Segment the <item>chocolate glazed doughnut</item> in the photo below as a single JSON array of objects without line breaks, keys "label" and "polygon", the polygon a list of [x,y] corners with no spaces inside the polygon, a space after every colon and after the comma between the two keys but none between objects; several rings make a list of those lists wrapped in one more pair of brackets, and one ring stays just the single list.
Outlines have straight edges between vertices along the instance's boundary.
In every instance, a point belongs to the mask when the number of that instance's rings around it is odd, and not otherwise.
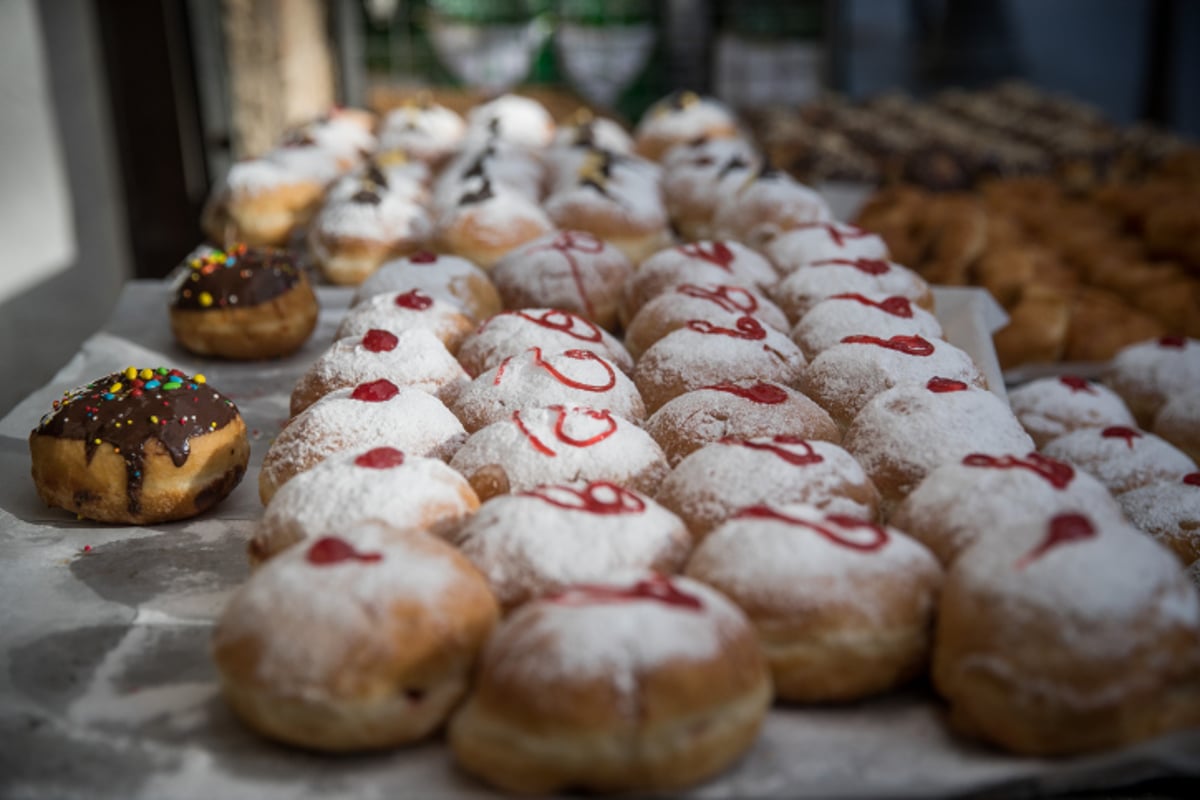
[{"label": "chocolate glazed doughnut", "polygon": [[245,425],[234,403],[207,385],[203,375],[188,376],[179,370],[126,368],[66,393],[29,437],[33,478],[42,501],[94,521],[145,524],[192,517],[220,501],[242,480],[250,453]]}]

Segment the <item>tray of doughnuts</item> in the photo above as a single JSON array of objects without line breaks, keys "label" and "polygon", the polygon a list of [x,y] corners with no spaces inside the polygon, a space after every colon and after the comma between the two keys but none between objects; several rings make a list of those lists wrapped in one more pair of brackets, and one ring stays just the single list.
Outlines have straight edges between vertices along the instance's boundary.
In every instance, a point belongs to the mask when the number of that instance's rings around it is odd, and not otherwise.
[{"label": "tray of doughnuts", "polygon": [[[716,796],[941,795],[1019,787],[1053,791],[1200,772],[1200,595],[1186,568],[1199,559],[1194,393],[1200,386],[1200,343],[1158,338],[1116,359],[1108,383],[1054,377],[1022,387],[1009,404],[989,336],[1004,316],[983,291],[934,286],[894,260],[883,238],[834,219],[821,195],[763,164],[735,118],[716,101],[682,92],[657,104],[633,132],[593,119],[554,120],[522,98],[501,98],[454,122],[441,108],[405,106],[374,127],[348,111],[292,133],[268,167],[327,187],[316,200],[293,186],[263,207],[255,176],[231,178],[207,212],[216,246],[189,255],[171,281],[130,284],[111,323],[54,382],[1,422],[0,469],[27,472],[32,449],[35,475],[0,488],[4,540],[31,575],[13,585],[39,603],[6,635],[16,707],[40,723],[15,786],[34,795],[89,786],[106,796],[182,796],[217,787],[222,794],[369,795],[374,791],[460,796],[588,790]],[[159,471],[178,478],[219,448],[232,456],[167,516],[144,516],[131,475],[160,446]],[[372,249],[316,237],[329,207],[345,204],[387,229],[393,192],[431,219],[423,236],[406,211],[401,237]],[[81,767],[48,768],[48,751],[104,754],[89,783]],[[81,665],[75,682],[37,668],[58,653]],[[78,444],[69,467],[44,463],[46,449]],[[391,156],[360,163],[365,135]],[[206,432],[229,429],[235,444],[204,446]],[[273,352],[217,350],[239,338]],[[313,265],[280,247],[307,241]],[[91,596],[90,625],[71,621]]]}]

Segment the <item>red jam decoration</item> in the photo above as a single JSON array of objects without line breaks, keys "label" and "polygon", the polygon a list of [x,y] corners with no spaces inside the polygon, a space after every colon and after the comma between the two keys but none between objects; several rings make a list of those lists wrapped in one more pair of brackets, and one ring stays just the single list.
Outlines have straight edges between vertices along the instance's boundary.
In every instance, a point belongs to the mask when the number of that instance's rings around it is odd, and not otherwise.
[{"label": "red jam decoration", "polygon": [[843,293],[834,295],[830,299],[839,299],[852,300],[864,305],[876,308],[896,317],[908,319],[913,317],[912,305],[908,298],[900,296],[892,296],[880,301],[873,300],[859,293]]},{"label": "red jam decoration", "polygon": [[306,558],[311,564],[322,566],[335,564],[350,561],[356,561],[367,563],[381,561],[383,557],[381,553],[365,553],[357,551],[353,546],[344,540],[336,537],[324,537],[315,542],[308,550]]},{"label": "red jam decoration", "polygon": [[[569,410],[561,404],[547,407],[556,412],[557,416],[554,427],[554,433],[557,440],[572,447],[585,448],[597,444],[614,434],[618,428],[618,423],[607,409],[598,410],[580,407]],[[568,434],[564,428],[569,414],[586,417],[604,424],[603,430],[585,439],[577,439]],[[530,441],[535,450],[549,457],[555,457],[558,453],[537,437],[525,424],[519,410],[513,412],[512,418],[517,427]]]},{"label": "red jam decoration", "polygon": [[1017,563],[1017,569],[1022,569],[1045,554],[1050,550],[1060,545],[1089,539],[1096,536],[1096,531],[1090,519],[1080,513],[1068,513],[1055,516],[1050,522],[1047,535],[1039,545],[1020,559]]},{"label": "red jam decoration", "polygon": [[994,456],[976,453],[966,456],[962,462],[965,466],[1000,469],[1013,469],[1022,468],[1027,469],[1043,478],[1056,489],[1063,490],[1069,486],[1075,475],[1074,469],[1068,464],[1047,457],[1037,453],[1031,453],[1024,458],[1013,456]]},{"label": "red jam decoration", "polygon": [[578,294],[588,315],[595,315],[594,306],[586,289],[583,271],[575,256],[576,252],[588,254],[598,254],[604,251],[604,242],[590,233],[575,231],[563,231],[551,243],[537,247],[532,251],[547,250],[558,250],[567,262]]},{"label": "red jam decoration", "polygon": [[582,606],[642,601],[652,601],[696,611],[702,610],[703,606],[699,598],[681,590],[666,576],[655,573],[652,577],[638,581],[631,586],[624,587],[600,584],[577,584],[557,593],[549,595],[545,598],[548,602],[571,606]]},{"label": "red jam decoration", "polygon": [[387,469],[401,466],[405,460],[405,455],[401,450],[391,447],[384,446],[373,449],[356,457],[354,463],[358,466],[375,469]]},{"label": "red jam decoration", "polygon": [[752,293],[744,287],[725,285],[717,285],[711,288],[707,288],[692,284],[682,284],[676,288],[676,292],[683,295],[712,302],[726,312],[749,314],[758,310],[758,302]]},{"label": "red jam decoration", "polygon": [[866,274],[879,276],[890,272],[890,266],[887,261],[879,259],[860,258],[856,259],[848,259],[837,258],[814,261],[811,265],[816,266],[836,265],[852,267]]},{"label": "red jam decoration", "polygon": [[359,384],[350,395],[352,399],[367,402],[384,402],[396,396],[399,392],[398,386],[385,379],[381,379],[373,382]]},{"label": "red jam decoration", "polygon": [[549,447],[538,438],[525,424],[520,415],[520,410],[515,410],[512,415],[512,419],[514,423],[521,432],[530,442],[532,447],[538,452],[548,457],[556,457],[556,452]]},{"label": "red jam decoration", "polygon": [[1182,336],[1167,336],[1159,338],[1158,345],[1163,348],[1181,349],[1186,346],[1186,339]]},{"label": "red jam decoration", "polygon": [[868,238],[875,235],[870,232],[854,225],[844,223],[812,222],[796,226],[796,229],[823,229],[837,247],[844,247],[846,240]]},{"label": "red jam decoration", "polygon": [[897,335],[885,340],[879,337],[864,335],[845,336],[841,341],[842,343],[861,344],[870,344],[917,357],[927,357],[932,355],[935,351],[934,345],[923,337],[912,335]]},{"label": "red jam decoration", "polygon": [[[838,530],[806,520],[796,518],[765,505],[755,505],[743,509],[735,514],[734,519],[748,518],[769,519],[812,530],[833,543],[859,552],[872,552],[883,548],[888,542],[890,538],[886,530],[870,522],[847,515],[833,514],[825,516],[825,521],[844,530]],[[868,535],[862,539],[847,537],[847,531],[861,531]]]},{"label": "red jam decoration", "polygon": [[598,326],[590,321],[565,311],[557,309],[549,309],[537,314],[523,310],[508,313],[512,313],[526,320],[545,328],[561,332],[579,340],[591,342],[601,342],[602,334]]},{"label": "red jam decoration", "polygon": [[645,502],[635,494],[624,488],[608,481],[596,481],[588,484],[582,489],[566,486],[542,486],[520,494],[524,496],[535,497],[551,505],[565,509],[603,515],[610,515],[640,513],[645,510]]},{"label": "red jam decoration", "polygon": [[[779,435],[772,438],[771,442],[758,442],[731,438],[721,439],[722,443],[737,445],[750,449],[770,452],[793,466],[808,466],[824,462],[823,457],[817,453],[809,442],[800,437],[792,435]],[[797,452],[784,446],[789,445],[800,448],[803,452]]]},{"label": "red jam decoration", "polygon": [[1090,394],[1097,394],[1089,381],[1082,377],[1074,375],[1064,375],[1059,378],[1060,383],[1069,388],[1073,393],[1082,392]]},{"label": "red jam decoration", "polygon": [[365,349],[371,352],[389,352],[394,350],[398,344],[398,337],[394,334],[388,331],[380,329],[371,329],[362,337],[362,344]]},{"label": "red jam decoration", "polygon": [[678,246],[678,251],[689,257],[703,260],[713,264],[730,273],[731,265],[735,257],[733,251],[723,242],[698,243],[700,242]]},{"label": "red jam decoration", "polygon": [[432,306],[434,302],[433,298],[421,293],[419,289],[414,289],[409,292],[398,294],[395,299],[395,303],[397,306],[411,310],[421,311],[426,310]]},{"label": "red jam decoration", "polygon": [[1125,440],[1128,448],[1132,449],[1134,446],[1134,439],[1142,438],[1143,434],[1141,432],[1125,426],[1112,426],[1104,429],[1101,433],[1102,438],[1119,438]]},{"label": "red jam decoration", "polygon": [[1187,485],[1196,486],[1200,486],[1200,472],[1195,472],[1187,475],[1183,478],[1183,483]]},{"label": "red jam decoration", "polygon": [[[616,385],[616,370],[601,357],[591,351],[576,349],[565,351],[560,354],[565,358],[578,361],[592,361],[597,363],[607,372],[607,377],[603,383],[595,384],[585,383],[568,377],[561,372],[550,362],[544,358],[541,349],[535,346],[529,349],[533,351],[535,364],[548,372],[559,382],[567,387],[583,391],[602,393],[612,390]],[[500,376],[498,371],[497,380]]]},{"label": "red jam decoration", "polygon": [[735,323],[734,329],[719,326],[710,322],[702,320],[691,320],[687,322],[687,328],[698,333],[724,335],[734,338],[756,341],[765,339],[768,333],[755,318],[748,316],[742,316]]},{"label": "red jam decoration", "polygon": [[773,384],[763,382],[759,382],[747,387],[741,387],[729,382],[724,382],[718,384],[702,387],[704,389],[726,392],[758,404],[769,405],[775,405],[785,402],[788,398],[788,394],[783,388]]},{"label": "red jam decoration", "polygon": [[438,256],[434,252],[423,250],[412,254],[409,258],[410,263],[423,264],[430,264],[434,263],[438,260]]},{"label": "red jam decoration", "polygon": [[927,382],[926,387],[929,391],[936,393],[945,393],[961,391],[965,391],[969,389],[968,383],[956,380],[940,377],[934,377]]}]

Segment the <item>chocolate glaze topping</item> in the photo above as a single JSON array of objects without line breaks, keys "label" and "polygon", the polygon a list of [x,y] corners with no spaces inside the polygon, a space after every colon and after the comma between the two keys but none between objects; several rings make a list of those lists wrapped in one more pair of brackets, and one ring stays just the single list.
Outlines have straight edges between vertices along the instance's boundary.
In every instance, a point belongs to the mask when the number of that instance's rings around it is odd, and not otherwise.
[{"label": "chocolate glaze topping", "polygon": [[223,428],[238,416],[238,409],[232,402],[206,384],[200,375],[190,377],[178,370],[130,368],[64,393],[64,398],[55,402],[53,411],[43,417],[34,434],[84,442],[86,455],[89,463],[100,446],[110,446],[124,458],[127,471],[128,509],[133,514],[140,513],[140,494],[143,481],[144,448],[148,440],[155,439],[167,450],[176,466],[182,466],[190,455],[190,439]]},{"label": "chocolate glaze topping", "polygon": [[287,251],[262,248],[248,248],[244,245],[238,245],[227,252],[215,250],[202,258],[192,259],[189,263],[191,273],[178,288],[172,301],[172,308],[190,310],[202,310],[259,305],[270,301],[286,292],[298,284],[303,276],[292,255]]}]

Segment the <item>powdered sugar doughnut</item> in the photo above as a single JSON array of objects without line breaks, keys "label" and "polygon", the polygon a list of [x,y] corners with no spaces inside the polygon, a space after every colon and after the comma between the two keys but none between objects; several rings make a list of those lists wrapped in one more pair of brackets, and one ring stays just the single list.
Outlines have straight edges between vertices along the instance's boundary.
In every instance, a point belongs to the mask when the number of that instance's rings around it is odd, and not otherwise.
[{"label": "powdered sugar doughnut", "polygon": [[779,698],[804,702],[849,701],[890,689],[918,676],[925,667],[931,646],[930,627],[943,574],[935,559],[924,547],[893,528],[884,528],[854,516],[826,513],[809,505],[772,503],[745,508],[701,542],[688,564],[686,574],[721,591],[745,611],[757,629]]},{"label": "powdered sugar doughnut", "polygon": [[386,262],[360,285],[353,302],[354,306],[375,295],[416,289],[428,296],[451,304],[473,321],[485,319],[502,310],[502,303],[495,287],[484,271],[466,259],[451,255],[439,255],[426,251],[419,251],[410,256]]},{"label": "powdered sugar doughnut", "polygon": [[1102,428],[1114,426],[1136,427],[1134,418],[1119,396],[1103,385],[1072,375],[1037,379],[1009,391],[1009,402],[1014,412],[1039,448],[1058,437],[1081,428]]},{"label": "powdered sugar doughnut", "polygon": [[287,482],[272,496],[247,550],[253,567],[298,543],[310,543],[324,536],[338,535],[352,545],[358,544],[354,537],[360,523],[370,520],[380,523],[388,542],[400,535],[422,530],[443,535],[471,516],[479,508],[479,500],[464,478],[441,460],[408,455],[393,447],[379,447],[368,450],[335,454]]},{"label": "powdered sugar doughnut", "polygon": [[869,401],[848,428],[842,444],[858,460],[881,493],[885,519],[895,505],[917,487],[929,472],[944,463],[960,460],[972,453],[996,454],[1025,453],[1033,450],[1033,443],[1003,400],[988,391],[973,387],[962,381],[934,378],[924,385],[903,384],[884,391]]},{"label": "powdered sugar doughnut", "polygon": [[808,367],[798,388],[828,411],[835,421],[844,426],[848,425],[872,397],[892,387],[902,385],[923,385],[935,376],[963,382],[986,389],[986,381],[968,353],[940,339],[929,340],[918,336],[896,336],[886,339],[868,335],[845,336],[842,342],[821,352]]},{"label": "powdered sugar doughnut", "polygon": [[339,340],[313,363],[297,383],[291,395],[290,408],[292,416],[299,414],[322,397],[334,391],[385,378],[395,385],[420,389],[443,399],[466,383],[470,378],[434,333],[424,329],[407,330],[396,334],[380,329],[372,329],[362,336]]},{"label": "powdered sugar doughnut", "polygon": [[297,474],[311,468],[332,454],[350,449],[359,450],[379,446],[392,446],[412,456],[429,456],[448,460],[465,440],[466,434],[461,424],[439,399],[418,389],[398,387],[385,379],[331,392],[291,420],[274,440],[264,458],[259,481],[259,495],[265,506],[279,488]]},{"label": "powdered sugar doughnut", "polygon": [[738,242],[706,241],[683,245],[663,250],[641,263],[623,289],[622,320],[631,320],[646,302],[682,283],[704,284],[740,285],[765,290],[777,281],[778,275],[766,259]]},{"label": "powdered sugar doughnut", "polygon": [[702,319],[721,326],[732,327],[741,316],[751,315],[764,324],[782,331],[788,331],[787,319],[782,311],[764,296],[752,288],[731,284],[703,284],[681,283],[655,297],[643,306],[628,324],[625,333],[625,342],[631,353],[638,356],[656,342],[675,330],[686,326],[687,322],[694,319]]},{"label": "powdered sugar doughnut", "polygon": [[541,486],[524,492],[494,497],[453,535],[454,544],[485,574],[502,608],[508,611],[534,598],[567,589],[573,583],[601,580],[616,572],[633,569],[650,569],[664,573],[679,572],[691,550],[691,537],[680,519],[647,496],[603,481]]},{"label": "powdered sugar doughnut", "polygon": [[617,574],[522,606],[499,626],[483,652],[473,693],[451,722],[448,739],[457,761],[467,770],[506,792],[550,793],[570,788],[606,791],[675,791],[717,773],[733,762],[753,742],[771,700],[770,678],[752,628],[741,611],[717,592],[691,579],[639,572]]},{"label": "powdered sugar doughnut", "polygon": [[688,391],[721,382],[756,378],[797,387],[807,363],[798,347],[784,334],[749,316],[742,316],[729,328],[703,320],[693,320],[658,341],[643,354],[635,369],[634,380],[649,410],[654,412],[670,400]]},{"label": "powdered sugar doughnut", "polygon": [[743,508],[764,503],[780,504],[804,503],[826,514],[838,514],[868,521],[878,518],[879,494],[859,464],[843,448],[825,441],[810,441],[787,435],[746,439],[725,439],[703,447],[684,458],[663,482],[655,499],[682,518],[695,537],[703,538]]},{"label": "powdered sugar doughnut", "polygon": [[881,237],[852,224],[833,221],[818,221],[799,225],[775,237],[766,245],[764,253],[784,276],[818,261],[837,259],[855,260],[862,259],[887,261],[891,258],[888,247]]},{"label": "powdered sugar doughnut", "polygon": [[440,173],[434,186],[433,207],[439,215],[458,207],[463,196],[474,193],[515,194],[532,203],[540,202],[545,181],[545,169],[539,159],[530,151],[522,147],[501,141],[490,140],[482,143],[476,143],[464,149]]},{"label": "powdered sugar doughnut", "polygon": [[1200,599],[1174,556],[1125,523],[1076,511],[1026,525],[996,531],[962,553],[948,573],[940,600],[933,663],[933,683],[951,705],[951,723],[956,729],[1020,754],[1059,755],[1112,748],[1200,722],[1197,686],[1200,627]]},{"label": "powdered sugar doughnut", "polygon": [[786,173],[765,167],[761,167],[733,191],[724,193],[718,202],[713,219],[713,225],[718,237],[737,240],[757,249],[763,249],[777,236],[798,226],[833,220],[832,213],[820,194],[796,180]]},{"label": "powdered sugar doughnut", "polygon": [[806,313],[791,331],[791,337],[810,360],[825,350],[841,343],[846,337],[863,334],[883,339],[890,339],[897,336],[908,337],[916,336],[929,340],[943,339],[943,330],[936,317],[924,309],[916,306],[907,298],[899,296],[887,297],[879,295],[871,297],[857,293],[843,293],[821,300]]},{"label": "powdered sugar doughnut", "polygon": [[1200,340],[1175,336],[1143,342],[1123,348],[1112,360],[1106,381],[1125,401],[1140,425],[1148,428],[1153,422],[1156,413],[1173,395],[1195,392],[1200,385]]},{"label": "powdered sugar doughnut", "polygon": [[1092,476],[1067,464],[1036,453],[1024,455],[989,455],[974,452],[960,460],[948,462],[934,469],[898,507],[888,522],[924,543],[946,566],[977,539],[997,529],[1035,523],[1065,511],[1085,509],[1094,514],[1120,517],[1120,509],[1106,488]]},{"label": "powdered sugar doughnut", "polygon": [[512,94],[505,94],[483,104],[474,107],[467,115],[467,139],[480,140],[498,139],[535,150],[548,146],[553,140],[556,128],[553,118],[542,104],[530,98]]},{"label": "powdered sugar doughnut", "polygon": [[1054,439],[1041,449],[1046,455],[1069,463],[1094,475],[1115,495],[1158,481],[1177,479],[1196,470],[1196,464],[1181,451],[1156,435],[1125,426],[1112,426],[1105,428],[1084,428]]},{"label": "powdered sugar doughnut", "polygon": [[409,161],[404,154],[389,151],[373,155],[362,167],[334,182],[326,192],[325,205],[348,201],[365,189],[385,192],[396,199],[407,200],[424,205],[429,201],[428,183],[430,175],[427,167],[420,162]]},{"label": "powdered sugar doughnut", "polygon": [[478,327],[463,343],[457,357],[470,375],[478,375],[495,366],[508,357],[522,353],[534,346],[540,346],[546,353],[573,349],[586,350],[596,353],[628,374],[633,372],[633,359],[620,341],[591,321],[562,310],[546,308],[531,308],[503,312],[491,317]]},{"label": "powdered sugar doughnut", "polygon": [[599,148],[620,154],[630,154],[633,150],[633,139],[620,124],[608,118],[594,116],[587,108],[580,108],[569,120],[558,125],[549,155],[552,159],[555,151],[566,149]]},{"label": "powdered sugar doughnut", "polygon": [[1153,432],[1181,450],[1194,460],[1200,459],[1200,386],[1193,390],[1170,397],[1161,408],[1155,418]]},{"label": "powdered sugar doughnut", "polygon": [[672,467],[700,448],[727,438],[742,439],[783,435],[803,440],[841,441],[841,431],[825,410],[797,390],[775,383],[748,379],[710,385],[683,394],[666,403],[647,420],[645,429],[663,449]]},{"label": "powdered sugar doughnut", "polygon": [[634,268],[621,250],[589,233],[572,230],[540,237],[511,252],[495,264],[492,277],[507,308],[554,308],[572,312],[609,330],[616,329],[621,289]]},{"label": "powdered sugar doughnut", "polygon": [[892,262],[868,259],[829,259],[814,262],[793,272],[782,279],[770,292],[772,298],[785,312],[792,321],[799,321],[820,301],[836,295],[855,293],[867,296],[904,296],[925,310],[933,311],[933,296],[928,284],[915,272]]},{"label": "powdered sugar doughnut", "polygon": [[435,239],[440,249],[466,258],[488,270],[507,253],[554,230],[554,224],[536,202],[519,193],[493,185],[487,177],[467,184],[458,195],[454,205],[440,212],[436,222]]},{"label": "powdered sugar doughnut", "polygon": [[549,197],[579,187],[589,180],[593,190],[609,195],[626,193],[633,189],[643,189],[658,196],[664,171],[657,163],[626,153],[596,145],[581,145],[572,147],[556,147],[542,154],[542,158],[547,167]]},{"label": "powdered sugar doughnut", "polygon": [[453,354],[473,328],[471,321],[451,304],[434,298],[418,289],[413,288],[406,291],[375,295],[366,299],[348,311],[334,337],[340,339],[363,336],[372,329],[381,329],[398,335],[407,330],[422,329],[431,331]]},{"label": "powdered sugar doughnut", "polygon": [[715,234],[712,222],[720,198],[727,188],[731,191],[742,183],[747,175],[758,169],[762,158],[751,143],[741,137],[721,139],[698,139],[672,147],[663,159],[664,173],[662,184],[665,205],[673,225],[683,239],[691,241],[714,239]]},{"label": "powdered sugar doughnut", "polygon": [[669,470],[662,451],[649,435],[632,423],[607,410],[598,410],[576,404],[514,411],[509,419],[489,425],[471,436],[451,461],[451,465],[465,476],[483,501],[500,494],[529,490],[544,484],[578,481],[608,481],[652,496]]},{"label": "powdered sugar doughnut", "polygon": [[325,186],[338,175],[337,167],[323,153],[319,155],[319,162],[329,165],[324,169],[306,170],[284,162],[273,153],[261,158],[240,161],[230,167],[223,184],[214,191],[204,210],[202,223],[208,238],[222,247],[231,247],[238,243],[261,246],[281,246],[287,243],[294,230],[306,223],[319,208]]},{"label": "powdered sugar doughnut", "polygon": [[372,132],[374,117],[367,112],[359,109],[335,110],[293,128],[284,133],[283,142],[285,147],[291,144],[315,147],[327,153],[335,159],[341,171],[347,171],[360,163],[370,153],[377,149],[377,142]]},{"label": "powdered sugar doughnut", "polygon": [[388,113],[384,118],[379,135],[380,146],[384,149],[401,149],[422,161],[435,165],[440,163],[453,154],[465,136],[466,124],[459,114],[426,98],[421,98],[413,102],[408,102]]},{"label": "powdered sugar doughnut", "polygon": [[578,404],[607,409],[628,420],[639,422],[645,419],[645,406],[632,380],[606,359],[589,350],[574,349],[558,352],[544,352],[541,347],[535,346],[520,354],[505,358],[499,365],[484,372],[456,393],[447,403],[469,432],[475,432],[488,425],[509,418],[513,411],[548,405]]},{"label": "powdered sugar doughnut", "polygon": [[465,692],[475,658],[498,618],[498,610],[485,581],[461,554],[445,543],[422,533],[398,538],[386,531],[354,530],[353,542],[329,536],[304,547],[295,547],[271,560],[234,594],[215,625],[212,651],[225,697],[241,720],[264,736],[301,747],[338,752],[394,747],[421,739],[436,730]]},{"label": "powdered sugar doughnut", "polygon": [[1118,500],[1131,522],[1173,551],[1186,566],[1200,561],[1200,473],[1193,472],[1179,480],[1157,482],[1123,493]]},{"label": "powdered sugar doughnut", "polygon": [[727,106],[713,98],[701,96],[689,91],[674,93],[656,102],[644,113],[634,131],[635,146],[640,156],[659,161],[669,149],[678,144],[704,139],[709,140],[734,138],[741,134],[734,114]]}]

